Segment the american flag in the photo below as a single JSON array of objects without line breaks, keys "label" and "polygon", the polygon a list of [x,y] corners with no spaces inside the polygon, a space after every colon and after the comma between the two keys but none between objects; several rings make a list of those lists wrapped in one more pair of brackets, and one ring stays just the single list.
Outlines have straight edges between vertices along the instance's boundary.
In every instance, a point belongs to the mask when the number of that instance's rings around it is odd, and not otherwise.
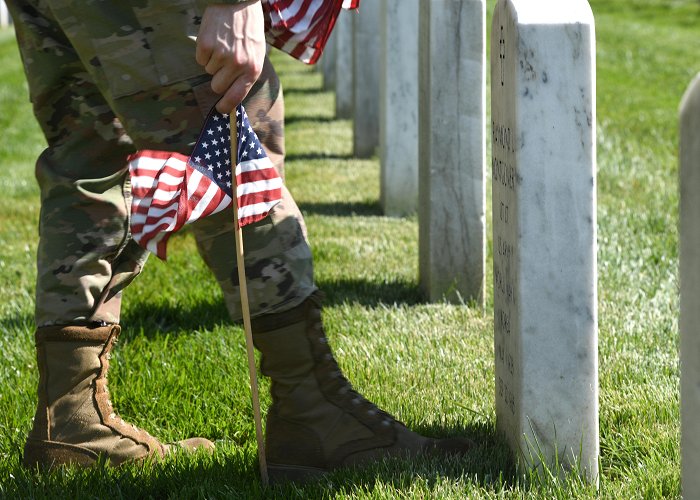
[{"label": "american flag", "polygon": [[266,20],[266,37],[269,44],[308,64],[315,64],[320,57],[334,26],[341,9],[355,9],[359,7],[360,0],[263,0],[262,4]]},{"label": "american flag", "polygon": [[235,179],[232,178],[230,115],[218,113],[214,108],[210,113],[190,157],[171,152],[143,150],[129,157],[129,167],[133,194],[131,221],[132,239],[162,259],[166,259],[166,248],[169,237],[186,224],[223,210],[231,206],[234,184],[237,190],[239,224],[243,226],[263,219],[282,197],[282,181],[259,141],[251,126],[243,106],[236,107],[236,119],[237,137]]}]

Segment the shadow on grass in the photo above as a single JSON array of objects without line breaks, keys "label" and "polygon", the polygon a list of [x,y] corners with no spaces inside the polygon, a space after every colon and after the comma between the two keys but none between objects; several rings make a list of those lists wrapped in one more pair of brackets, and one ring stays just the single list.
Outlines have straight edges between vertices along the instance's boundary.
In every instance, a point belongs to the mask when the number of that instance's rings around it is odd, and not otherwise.
[{"label": "shadow on grass", "polygon": [[325,293],[326,298],[324,302],[324,306],[333,306],[347,304],[356,304],[368,307],[376,307],[380,305],[400,304],[413,305],[418,304],[424,301],[421,291],[417,285],[398,281],[379,283],[356,279],[343,279],[345,280],[317,281],[318,288]]},{"label": "shadow on grass", "polygon": [[304,483],[276,483],[264,489],[261,484],[255,449],[248,444],[238,446],[232,443],[217,443],[218,449],[214,455],[177,456],[160,463],[130,464],[117,468],[109,468],[103,464],[87,469],[71,467],[50,472],[24,469],[16,462],[10,468],[12,480],[2,488],[9,498],[61,497],[122,498],[317,498],[365,496],[375,490],[387,494],[394,490],[401,496],[417,492],[429,495],[437,487],[443,489],[446,481],[465,483],[497,492],[515,485],[517,481],[514,464],[503,441],[494,434],[492,426],[476,424],[456,429],[445,430],[438,427],[416,428],[415,430],[434,437],[460,436],[471,439],[475,446],[463,457],[448,457],[426,456],[414,459],[396,458],[381,460],[366,466],[339,469],[318,479]]},{"label": "shadow on grass", "polygon": [[[223,300],[201,301],[186,308],[174,303],[155,300],[152,302],[143,302],[139,305],[130,309],[122,315],[123,336],[128,338],[142,332],[147,338],[156,336],[162,333],[178,331],[193,332],[199,330],[210,330],[218,326],[232,324]],[[383,304],[418,304],[424,301],[421,292],[417,285],[398,281],[379,283],[362,280],[335,280],[331,281],[319,281],[316,285],[326,294],[325,306],[334,306],[346,304],[356,304],[368,307],[376,307]]]},{"label": "shadow on grass", "polygon": [[304,215],[339,216],[351,216],[355,215],[364,216],[382,216],[383,212],[379,202],[339,202],[325,203],[321,202],[317,203],[300,202],[299,207]]},{"label": "shadow on grass", "polygon": [[335,117],[329,116],[319,116],[297,115],[291,115],[285,117],[285,126],[293,125],[298,123],[302,123],[311,122],[310,124],[312,125],[316,123],[331,123],[339,120]]},{"label": "shadow on grass", "polygon": [[311,95],[320,94],[326,92],[331,92],[331,90],[324,90],[322,86],[314,87],[284,87],[284,93],[285,97],[289,96],[298,95]]},{"label": "shadow on grass", "polygon": [[315,153],[291,154],[287,154],[285,162],[304,161],[324,160],[335,161],[343,161],[352,159],[355,157],[351,154],[333,154],[321,153],[313,152]]},{"label": "shadow on grass", "polygon": [[192,332],[199,330],[209,330],[222,325],[231,323],[224,301],[220,300],[202,301],[185,308],[178,304],[157,301],[145,302],[123,314],[121,324],[124,329],[122,335],[128,338],[141,330],[147,338],[156,336],[160,333],[179,331]]}]

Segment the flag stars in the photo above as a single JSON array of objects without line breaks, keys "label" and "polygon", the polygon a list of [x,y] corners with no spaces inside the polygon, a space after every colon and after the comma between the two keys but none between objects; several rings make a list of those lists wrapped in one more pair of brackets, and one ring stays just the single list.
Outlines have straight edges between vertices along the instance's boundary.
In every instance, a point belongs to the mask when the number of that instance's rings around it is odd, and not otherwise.
[{"label": "flag stars", "polygon": [[220,181],[223,177],[224,176],[220,173],[219,174],[218,172],[217,177]]},{"label": "flag stars", "polygon": [[209,144],[207,142],[203,142],[202,145],[202,147],[206,149],[207,147],[208,149]]},{"label": "flag stars", "polygon": [[211,154],[207,153],[205,155],[205,159],[207,160],[211,159]]},{"label": "flag stars", "polygon": [[262,148],[258,148],[257,150],[257,154],[260,155],[261,155],[263,151],[262,152]]},{"label": "flag stars", "polygon": [[226,170],[226,175],[227,177],[231,177],[231,170],[229,169],[230,170]]},{"label": "flag stars", "polygon": [[215,154],[217,157],[221,155],[221,152],[218,148],[215,152]]},{"label": "flag stars", "polygon": [[215,132],[211,129],[208,129],[207,132],[208,135],[213,135],[214,133]]},{"label": "flag stars", "polygon": [[217,130],[220,134],[223,130],[223,127],[219,125],[218,127],[217,125]]},{"label": "flag stars", "polygon": [[212,138],[212,143],[214,146],[218,145],[219,140],[218,142],[215,138],[213,140]]}]

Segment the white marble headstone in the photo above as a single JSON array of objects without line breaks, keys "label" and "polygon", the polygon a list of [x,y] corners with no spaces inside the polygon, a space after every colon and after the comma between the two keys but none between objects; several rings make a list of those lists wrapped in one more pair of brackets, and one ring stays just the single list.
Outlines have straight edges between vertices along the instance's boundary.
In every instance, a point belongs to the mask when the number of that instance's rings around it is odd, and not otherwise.
[{"label": "white marble headstone", "polygon": [[323,78],[323,86],[324,90],[335,90],[336,80],[336,69],[337,35],[334,29],[326,43],[320,62],[322,66]]},{"label": "white marble headstone", "polygon": [[402,216],[416,212],[418,200],[418,23],[419,0],[383,0],[382,5],[381,25],[380,104],[380,158],[381,164],[380,199],[384,214],[391,216]]},{"label": "white marble headstone", "polygon": [[485,256],[485,161],[485,0],[420,0],[419,25],[419,220],[419,270],[421,287],[430,301],[446,299],[453,302],[471,301],[483,305]]},{"label": "white marble headstone", "polygon": [[700,499],[700,223],[700,73],[690,85],[681,103],[680,124],[680,319],[681,342],[680,347],[681,371],[681,437],[682,459],[682,496],[687,499]]},{"label": "white marble headstone", "polygon": [[366,0],[361,3],[358,14],[353,16],[354,26],[353,81],[354,85],[353,98],[353,151],[355,156],[359,158],[367,158],[374,155],[379,144],[379,78],[380,46],[380,8],[382,0]]},{"label": "white marble headstone", "polygon": [[597,481],[599,446],[598,398],[597,315],[595,96],[595,37],[593,16],[587,0],[499,0],[494,12],[491,37],[491,57],[494,308],[497,425],[524,466],[538,466],[542,460],[551,468],[557,461],[565,470],[579,467],[590,481]]},{"label": "white marble headstone", "polygon": [[335,83],[336,98],[335,103],[336,118],[347,119],[352,117],[353,93],[353,17],[357,13],[344,10],[341,10],[334,29],[334,36],[336,40],[335,61],[335,72],[336,76]]}]

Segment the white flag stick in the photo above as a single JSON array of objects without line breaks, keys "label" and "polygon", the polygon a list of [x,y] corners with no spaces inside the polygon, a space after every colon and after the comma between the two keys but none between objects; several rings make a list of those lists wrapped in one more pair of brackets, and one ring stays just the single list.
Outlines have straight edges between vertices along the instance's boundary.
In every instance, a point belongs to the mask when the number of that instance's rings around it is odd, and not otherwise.
[{"label": "white flag stick", "polygon": [[[257,378],[250,314],[244,258],[244,252],[242,232],[238,217],[238,205],[236,177],[236,161],[232,161],[233,191],[233,200],[235,228],[235,236],[237,263],[242,313],[245,333],[248,364],[251,389],[251,394],[258,448],[258,454],[261,478],[263,485],[267,486],[269,482],[266,463],[264,442],[263,438]],[[236,136],[237,128],[235,111],[230,114],[231,137],[231,157],[236,158],[237,144]]]}]

